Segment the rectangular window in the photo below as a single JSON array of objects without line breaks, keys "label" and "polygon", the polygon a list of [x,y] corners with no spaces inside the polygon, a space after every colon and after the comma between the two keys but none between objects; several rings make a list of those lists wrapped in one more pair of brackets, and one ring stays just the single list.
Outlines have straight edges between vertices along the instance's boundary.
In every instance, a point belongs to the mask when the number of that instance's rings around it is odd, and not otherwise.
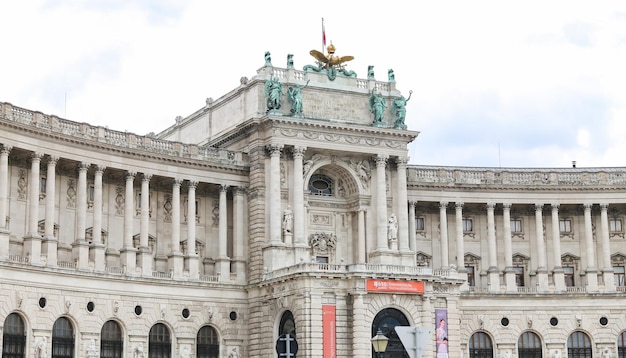
[{"label": "rectangular window", "polygon": [[565,285],[567,287],[573,287],[575,286],[574,273],[574,267],[563,267],[564,271],[564,275]]},{"label": "rectangular window", "polygon": [[622,220],[617,218],[613,218],[609,219],[610,232],[622,232]]},{"label": "rectangular window", "polygon": [[473,232],[473,221],[472,219],[468,219],[466,218],[465,220],[464,218],[462,222],[463,226],[463,232],[465,233],[469,233]]},{"label": "rectangular window", "polygon": [[614,278],[615,286],[620,287],[622,287],[626,286],[625,277],[625,267],[623,266],[615,266],[614,268],[613,266],[614,274]]},{"label": "rectangular window", "polygon": [[475,271],[473,266],[465,266],[465,267],[467,271],[467,281],[470,287],[471,286],[475,286]]},{"label": "rectangular window", "polygon": [[563,233],[570,233],[572,232],[571,227],[571,220],[569,219],[560,219],[559,224],[560,232]]},{"label": "rectangular window", "polygon": [[46,177],[41,177],[40,180],[40,192],[41,194],[45,194],[46,193],[47,179]]},{"label": "rectangular window", "polygon": [[524,287],[524,269],[525,268],[517,266],[519,267],[513,267],[513,268],[515,272],[515,281],[517,286],[520,287]]},{"label": "rectangular window", "polygon": [[95,190],[94,185],[89,185],[88,192],[88,201],[93,202],[94,200],[94,192]]},{"label": "rectangular window", "polygon": [[521,233],[522,231],[522,223],[521,219],[512,219],[510,220],[511,232],[516,233]]},{"label": "rectangular window", "polygon": [[316,263],[327,264],[329,261],[328,257],[324,256],[316,256]]},{"label": "rectangular window", "polygon": [[416,231],[424,231],[424,218],[420,217],[419,217],[417,218],[416,219],[416,223],[415,221],[416,227]]}]

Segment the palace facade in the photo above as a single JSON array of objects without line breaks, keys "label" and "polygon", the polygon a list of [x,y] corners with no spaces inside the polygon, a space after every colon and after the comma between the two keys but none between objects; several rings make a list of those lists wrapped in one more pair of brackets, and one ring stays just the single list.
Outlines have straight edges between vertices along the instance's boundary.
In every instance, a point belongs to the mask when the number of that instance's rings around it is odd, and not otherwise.
[{"label": "palace facade", "polygon": [[[379,330],[390,340],[384,357],[408,357],[394,326],[420,327],[426,338],[419,348],[422,357],[626,357],[626,242],[624,226],[626,211],[626,168],[576,168],[542,169],[445,167],[409,165],[407,147],[420,133],[405,129],[402,109],[392,102],[403,97],[393,77],[383,81],[342,72],[280,68],[266,63],[252,79],[242,78],[240,86],[160,132],[143,136],[65,119],[0,102],[0,317],[2,357],[277,357],[276,340],[288,333],[298,341],[297,357],[373,357],[371,339]],[[270,103],[271,82],[282,86],[278,99]],[[300,109],[287,96],[300,89]],[[385,100],[376,114],[376,95]]]}]

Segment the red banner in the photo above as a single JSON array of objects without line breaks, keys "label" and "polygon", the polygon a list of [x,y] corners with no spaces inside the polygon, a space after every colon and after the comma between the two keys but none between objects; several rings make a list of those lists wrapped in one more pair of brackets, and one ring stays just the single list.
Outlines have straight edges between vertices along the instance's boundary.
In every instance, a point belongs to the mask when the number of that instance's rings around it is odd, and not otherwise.
[{"label": "red banner", "polygon": [[424,293],[424,282],[414,281],[401,281],[393,280],[371,279],[366,280],[366,288],[368,292],[387,292],[410,293]]},{"label": "red banner", "polygon": [[322,316],[323,332],[323,358],[336,358],[336,309],[334,305],[322,305],[322,310],[323,318]]}]

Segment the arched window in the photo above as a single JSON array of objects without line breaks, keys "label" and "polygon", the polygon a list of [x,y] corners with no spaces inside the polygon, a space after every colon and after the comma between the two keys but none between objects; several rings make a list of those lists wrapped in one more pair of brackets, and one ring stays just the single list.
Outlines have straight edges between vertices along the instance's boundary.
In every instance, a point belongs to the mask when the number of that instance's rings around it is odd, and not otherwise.
[{"label": "arched window", "polygon": [[542,358],[542,344],[541,340],[537,334],[533,332],[528,331],[523,333],[518,340],[518,358]]},{"label": "arched window", "polygon": [[74,336],[72,324],[67,318],[61,317],[56,320],[53,326],[52,335],[52,358],[74,358]]},{"label": "arched window", "polygon": [[11,313],[6,317],[3,327],[3,335],[2,358],[21,358],[25,357],[25,343],[26,339],[25,326],[21,316],[15,313]]},{"label": "arched window", "polygon": [[577,331],[571,334],[568,338],[567,344],[568,354],[568,358],[592,358],[592,351],[591,342],[589,336],[583,332]]},{"label": "arched window", "polygon": [[149,336],[149,347],[148,358],[167,358],[171,357],[171,341],[169,329],[165,325],[161,323],[157,323],[150,329]]},{"label": "arched window", "polygon": [[617,347],[618,345],[618,358],[626,358],[626,331],[622,332],[618,338]]},{"label": "arched window", "polygon": [[198,331],[196,343],[197,345],[197,358],[219,358],[219,338],[217,332],[213,327],[209,326],[204,326]]},{"label": "arched window", "polygon": [[[409,326],[408,320],[402,312],[396,309],[388,308],[379,312],[374,319],[372,325],[371,337],[375,336],[379,330],[389,339],[385,354],[384,355],[385,358],[409,358],[395,330],[395,326]],[[375,353],[372,346],[372,357],[375,357]]]},{"label": "arched window", "polygon": [[100,358],[123,358],[123,340],[121,328],[117,322],[110,320],[105,323],[102,328],[101,333],[101,337]]},{"label": "arched window", "polygon": [[486,333],[482,332],[476,332],[470,337],[469,346],[469,358],[493,358],[493,347],[491,339]]},{"label": "arched window", "polygon": [[331,196],[333,195],[333,180],[329,177],[325,175],[321,174],[315,174],[310,177],[309,183],[309,191],[312,195]]},{"label": "arched window", "polygon": [[284,312],[281,318],[278,335],[289,334],[292,336],[296,337],[295,321],[293,315],[291,311],[288,311]]}]

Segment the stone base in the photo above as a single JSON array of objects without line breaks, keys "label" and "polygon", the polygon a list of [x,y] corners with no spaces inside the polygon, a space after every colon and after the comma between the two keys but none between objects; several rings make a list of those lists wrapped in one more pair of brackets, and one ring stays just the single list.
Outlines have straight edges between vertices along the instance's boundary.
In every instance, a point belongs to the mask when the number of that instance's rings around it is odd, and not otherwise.
[{"label": "stone base", "polygon": [[120,250],[120,265],[125,268],[126,275],[136,275],[136,261],[137,249],[133,247],[128,247]]},{"label": "stone base", "polygon": [[389,250],[381,250],[379,249],[369,253],[369,263],[376,264],[399,265],[397,254],[397,252],[393,252]]},{"label": "stone base", "polygon": [[184,261],[184,255],[180,252],[173,252],[168,255],[168,267],[172,274],[174,279],[180,279],[183,277]]},{"label": "stone base", "polygon": [[42,238],[38,235],[29,234],[23,238],[24,256],[30,256],[30,265],[41,265],[41,242]]},{"label": "stone base", "polygon": [[[263,248],[264,266],[265,264],[264,270],[273,271],[283,267],[291,266],[295,261],[294,250],[290,247],[287,246],[282,244],[276,244]],[[310,255],[309,253],[304,259],[304,262],[311,262]]]},{"label": "stone base", "polygon": [[189,275],[189,279],[192,280],[199,280],[199,257],[197,254],[193,254],[186,257],[185,258],[185,265],[188,269]]},{"label": "stone base", "polygon": [[72,245],[72,256],[76,261],[77,264],[76,267],[79,270],[89,270],[89,243],[83,239],[79,241],[75,241]]},{"label": "stone base", "polygon": [[4,229],[0,229],[0,261],[4,261],[8,260],[9,253],[10,239],[10,231]]}]

